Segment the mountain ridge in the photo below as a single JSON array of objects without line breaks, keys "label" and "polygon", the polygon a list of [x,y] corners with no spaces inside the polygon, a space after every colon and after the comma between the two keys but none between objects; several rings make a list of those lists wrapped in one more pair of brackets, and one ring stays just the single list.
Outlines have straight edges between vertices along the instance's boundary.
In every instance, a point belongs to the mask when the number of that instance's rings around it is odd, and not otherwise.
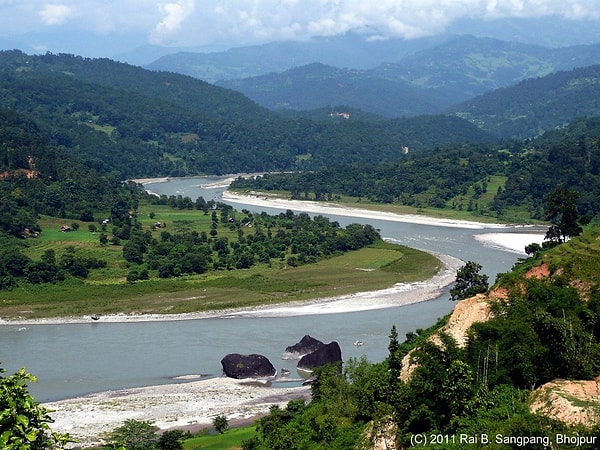
[{"label": "mountain ridge", "polygon": [[387,117],[397,117],[439,113],[454,105],[492,90],[513,85],[526,79],[543,76],[559,71],[600,63],[600,44],[575,46],[555,49],[488,38],[477,38],[466,34],[403,57],[396,62],[387,62],[370,69],[340,68],[320,63],[314,63],[244,79],[220,80],[214,84],[241,92],[261,105],[270,109],[314,109],[342,104]]}]

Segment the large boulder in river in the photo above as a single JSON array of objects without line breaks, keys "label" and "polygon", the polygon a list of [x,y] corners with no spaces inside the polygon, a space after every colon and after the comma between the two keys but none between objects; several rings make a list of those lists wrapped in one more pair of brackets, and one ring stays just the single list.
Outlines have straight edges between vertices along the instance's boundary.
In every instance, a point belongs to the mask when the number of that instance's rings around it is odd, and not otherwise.
[{"label": "large boulder in river", "polygon": [[286,347],[281,359],[288,360],[301,359],[305,355],[309,354],[324,346],[324,343],[314,338],[309,335],[305,335],[299,342],[291,346]]},{"label": "large boulder in river", "polygon": [[270,377],[276,375],[276,369],[269,360],[265,356],[256,354],[244,355],[235,353],[226,355],[221,361],[223,370],[227,377],[238,379],[262,377]]},{"label": "large boulder in river", "polygon": [[342,359],[341,350],[337,342],[334,341],[328,344],[325,344],[313,352],[302,357],[298,363],[297,368],[302,370],[311,371],[315,368],[331,363],[342,363]]}]

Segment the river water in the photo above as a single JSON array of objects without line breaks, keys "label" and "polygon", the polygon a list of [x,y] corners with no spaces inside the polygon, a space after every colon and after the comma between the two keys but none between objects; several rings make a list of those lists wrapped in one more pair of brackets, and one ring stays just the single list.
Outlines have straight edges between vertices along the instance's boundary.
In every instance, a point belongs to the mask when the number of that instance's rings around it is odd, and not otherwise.
[{"label": "river water", "polygon": [[[452,310],[454,304],[449,301],[448,287],[437,299],[400,307],[360,312],[283,317],[238,317],[156,322],[120,323],[93,322],[78,324],[44,325],[0,325],[0,361],[9,374],[23,367],[38,377],[38,383],[30,385],[30,392],[40,401],[50,401],[100,391],[175,382],[174,377],[191,374],[218,376],[221,372],[220,360],[228,353],[257,353],[267,356],[278,369],[290,363],[280,359],[285,347],[294,344],[307,334],[327,343],[334,340],[341,345],[343,359],[365,356],[369,361],[376,362],[386,358],[390,329],[395,323],[400,339],[409,331],[427,327]],[[379,230],[382,236],[410,246],[456,257],[464,261],[471,260],[480,263],[492,283],[498,273],[508,271],[522,254],[483,244],[474,239],[475,234],[506,232],[523,232],[523,228],[482,228],[478,229],[446,227],[327,215],[344,226],[352,222],[369,223]],[[206,199],[219,199],[225,187],[211,185],[224,179],[219,177],[178,179],[145,185],[152,192],[188,196],[194,199],[201,195]],[[282,210],[234,204],[235,208],[278,213]],[[358,347],[352,344],[357,338],[365,344]]]}]

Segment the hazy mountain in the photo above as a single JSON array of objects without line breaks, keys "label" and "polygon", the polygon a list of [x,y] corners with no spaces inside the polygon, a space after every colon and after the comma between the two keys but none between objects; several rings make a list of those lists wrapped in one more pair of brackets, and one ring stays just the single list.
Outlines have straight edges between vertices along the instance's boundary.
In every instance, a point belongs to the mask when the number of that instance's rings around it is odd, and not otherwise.
[{"label": "hazy mountain", "polygon": [[600,63],[600,44],[571,46],[562,48],[551,48],[487,38],[479,38],[472,36],[460,36],[444,43],[408,56],[397,63],[386,63],[370,71],[371,75],[395,81],[403,81],[419,87],[442,90],[444,101],[450,103],[459,102],[491,90],[512,85],[527,78],[543,76],[559,70],[568,70],[578,67]]},{"label": "hazy mountain", "polygon": [[483,129],[500,136],[521,138],[536,136],[544,131],[563,126],[577,118],[600,116],[600,64],[568,71],[562,71],[543,77],[525,80],[512,87],[499,89],[470,100],[452,108],[451,112],[477,124]]},{"label": "hazy mountain", "polygon": [[272,109],[314,109],[342,104],[387,117],[409,116],[439,113],[451,105],[501,87],[513,85],[527,78],[538,77],[560,70],[600,63],[600,44],[576,46],[554,49],[531,45],[470,36],[461,36],[436,46],[419,51],[404,57],[398,63],[387,63],[370,70],[339,69],[318,64],[312,64],[277,73],[239,80],[218,81],[218,85],[239,91],[263,106]]},{"label": "hazy mountain", "polygon": [[[188,49],[183,52],[168,51],[169,55],[148,64],[149,69],[175,71],[211,82],[259,76],[274,72],[282,72],[291,68],[316,62],[342,68],[369,69],[386,62],[397,62],[404,57],[448,41],[459,35],[470,35],[551,48],[600,43],[600,29],[595,20],[568,20],[557,16],[538,18],[507,18],[491,20],[463,19],[453,22],[445,31],[434,36],[411,39],[382,39],[375,36],[351,34],[324,38],[314,38],[308,42],[284,41],[247,46],[237,46],[225,51],[200,52],[196,49]],[[118,59],[130,62],[139,61],[131,51],[127,59]]]},{"label": "hazy mountain", "polygon": [[422,114],[428,114],[437,109],[434,93],[402,81],[394,81],[372,76],[371,72],[348,69],[342,69],[315,63],[286,71],[242,80],[223,81],[217,84],[243,93],[261,105],[271,109],[311,110],[327,106],[348,105],[375,114],[390,117],[412,116]]},{"label": "hazy mountain", "polygon": [[284,41],[252,46],[233,48],[223,52],[204,53],[182,52],[164,56],[146,66],[147,69],[173,71],[211,82],[222,80],[246,78],[276,72],[282,72],[291,68],[318,62],[327,65],[343,68],[365,69],[377,66],[384,61],[396,61],[411,53],[428,47],[444,40],[443,36],[410,40],[396,39],[369,41],[360,36],[350,34],[348,35],[329,38],[316,38],[310,41]]},{"label": "hazy mountain", "polygon": [[447,28],[447,35],[461,35],[468,34],[480,37],[487,37],[502,40],[554,48],[571,46],[592,44],[600,42],[600,28],[597,21],[592,17],[587,20],[571,20],[558,16],[524,18],[510,17],[491,20],[484,20],[473,18],[463,18],[455,21]]}]

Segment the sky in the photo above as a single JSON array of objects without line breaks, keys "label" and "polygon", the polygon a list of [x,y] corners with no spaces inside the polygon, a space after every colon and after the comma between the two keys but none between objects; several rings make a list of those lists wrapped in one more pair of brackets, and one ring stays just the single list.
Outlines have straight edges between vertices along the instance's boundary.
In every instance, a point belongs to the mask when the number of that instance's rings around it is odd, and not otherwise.
[{"label": "sky", "polygon": [[279,40],[300,40],[318,36],[334,36],[352,32],[376,39],[399,37],[408,39],[434,35],[442,32],[459,19],[490,20],[509,17],[528,18],[558,16],[574,21],[600,20],[600,0],[309,0],[17,0],[0,0],[0,38],[11,38],[28,33],[36,33],[40,36],[37,50],[43,51],[45,46],[43,35],[64,35],[67,40],[70,33],[84,33],[109,39],[120,36],[138,36],[143,43],[165,46],[224,46],[246,45]]}]

